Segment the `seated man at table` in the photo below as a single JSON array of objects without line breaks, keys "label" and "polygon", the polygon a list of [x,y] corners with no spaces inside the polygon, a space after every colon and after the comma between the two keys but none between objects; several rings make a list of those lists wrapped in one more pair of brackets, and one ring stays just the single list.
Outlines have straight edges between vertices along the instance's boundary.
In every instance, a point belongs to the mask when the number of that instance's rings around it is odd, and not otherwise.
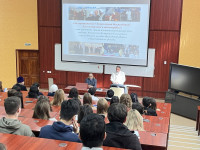
[{"label": "seated man at table", "polygon": [[18,119],[18,117],[21,111],[21,101],[19,97],[13,96],[5,99],[4,104],[5,109],[6,113],[6,117],[1,118],[0,121],[0,133],[4,133],[20,135],[27,136],[34,136],[34,135],[31,130],[29,126],[26,125],[21,123]]},{"label": "seated man at table", "polygon": [[108,118],[110,122],[111,123],[106,124],[106,133],[107,135],[103,145],[106,146],[121,148],[138,150],[142,150],[141,145],[138,139],[137,135],[133,134],[123,123],[125,122],[127,114],[127,107],[123,104],[117,103],[115,103],[111,105],[108,110]]},{"label": "seated man at table", "polygon": [[24,78],[20,76],[20,77],[17,78],[17,84],[13,85],[15,86],[19,86],[22,92],[23,91],[27,91],[27,89],[25,85],[24,84]]},{"label": "seated man at table", "polygon": [[[79,103],[74,100],[69,100],[67,101],[63,101],[61,105],[60,117],[60,121],[55,122],[51,125],[47,125],[41,128],[40,134],[39,137],[44,138],[59,140],[69,141],[74,142],[81,142],[78,136],[79,130],[78,125],[76,121],[76,115],[78,114],[79,110]],[[71,126],[72,124],[73,126],[73,127]]]},{"label": "seated man at table", "polygon": [[88,83],[88,87],[90,88],[94,88],[92,87],[96,88],[97,84],[97,81],[94,77],[92,73],[90,73],[88,77],[85,81],[85,83]]},{"label": "seated man at table", "polygon": [[80,135],[79,133],[80,138],[82,141],[83,145],[82,150],[87,150],[91,149],[95,150],[102,150],[104,149],[100,147],[103,145],[103,141],[106,135],[105,132],[105,123],[103,117],[99,115],[95,114],[90,114],[86,116],[82,119],[82,120],[80,124]]}]

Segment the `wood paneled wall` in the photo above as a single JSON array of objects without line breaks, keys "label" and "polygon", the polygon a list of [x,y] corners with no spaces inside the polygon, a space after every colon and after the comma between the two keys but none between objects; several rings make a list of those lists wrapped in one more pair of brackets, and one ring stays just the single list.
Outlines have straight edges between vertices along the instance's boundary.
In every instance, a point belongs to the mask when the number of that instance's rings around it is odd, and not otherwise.
[{"label": "wood paneled wall", "polygon": [[[139,85],[143,88],[139,89],[130,88],[130,92],[137,92],[141,96],[150,96],[158,98],[164,98],[165,92],[168,88],[169,68],[170,62],[178,63],[179,46],[180,36],[181,23],[182,9],[182,0],[151,0],[150,28],[149,35],[149,48],[156,48],[155,65],[155,75],[153,78],[135,77],[128,76],[126,83],[131,84]],[[88,75],[87,73],[75,72],[56,71],[54,68],[54,43],[61,43],[61,4],[60,0],[38,0],[38,24],[39,40],[40,62],[40,82],[42,88],[48,88],[48,78],[50,77],[54,78],[54,83],[58,84],[59,88],[67,87],[65,86],[69,85],[75,85],[76,82],[83,82]],[[108,88],[110,84],[110,75],[100,74],[94,74],[98,81],[98,87],[103,87]],[[51,71],[51,74],[47,73],[47,71]],[[164,61],[167,61],[167,64],[164,64]]]}]

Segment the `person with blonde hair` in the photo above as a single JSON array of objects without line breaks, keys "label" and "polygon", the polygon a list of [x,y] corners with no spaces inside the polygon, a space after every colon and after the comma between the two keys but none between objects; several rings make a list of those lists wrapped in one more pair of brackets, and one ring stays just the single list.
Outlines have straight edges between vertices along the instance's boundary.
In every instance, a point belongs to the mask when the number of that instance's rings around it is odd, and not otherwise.
[{"label": "person with blonde hair", "polygon": [[97,103],[97,114],[101,115],[105,117],[107,117],[107,111],[109,107],[107,100],[104,98],[100,98],[98,102]]},{"label": "person with blonde hair", "polygon": [[52,100],[51,105],[57,106],[61,106],[61,104],[64,100],[65,96],[64,94],[65,94],[63,90],[62,89],[58,89],[55,93],[53,101]]},{"label": "person with blonde hair", "polygon": [[128,109],[128,110],[132,109],[132,100],[129,94],[122,94],[120,98],[120,103],[126,105]]},{"label": "person with blonde hair", "polygon": [[129,130],[134,131],[144,131],[143,122],[143,118],[140,114],[136,109],[130,109],[132,110],[128,111],[128,116],[127,114],[126,122],[123,124],[127,126]]}]

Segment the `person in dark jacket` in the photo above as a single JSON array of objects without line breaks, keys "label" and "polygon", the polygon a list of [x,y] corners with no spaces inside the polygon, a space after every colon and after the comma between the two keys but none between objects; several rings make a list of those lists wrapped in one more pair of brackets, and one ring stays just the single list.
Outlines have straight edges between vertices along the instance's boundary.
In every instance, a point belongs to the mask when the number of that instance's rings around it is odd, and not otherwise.
[{"label": "person in dark jacket", "polygon": [[17,78],[17,84],[16,84],[12,87],[16,86],[20,87],[21,91],[27,91],[27,89],[25,85],[24,84],[24,78],[20,76],[20,77]]},{"label": "person in dark jacket", "polygon": [[127,114],[127,108],[124,104],[118,103],[114,103],[109,107],[108,112],[108,118],[110,122],[111,123],[106,124],[106,133],[107,135],[103,145],[106,146],[121,148],[137,150],[142,150],[141,145],[137,136],[128,129],[123,123],[125,122]]},{"label": "person in dark jacket", "polygon": [[[43,127],[42,127],[40,132],[39,137],[44,138],[51,139],[68,141],[75,142],[81,142],[77,134],[79,133],[78,129],[78,125],[76,121],[76,117],[74,117],[78,114],[79,110],[79,104],[74,100],[70,100],[66,101],[63,101],[61,105],[60,117],[60,121],[55,122],[51,125],[47,125]],[[73,126],[73,127],[71,126],[72,124]]]},{"label": "person in dark jacket", "polygon": [[[144,111],[145,115],[156,116],[157,116],[156,109],[156,105],[155,107],[156,103],[154,99],[153,101],[153,98],[149,97],[144,97],[142,101],[142,103],[144,107]],[[152,103],[155,102],[155,104]]]},{"label": "person in dark jacket", "polygon": [[94,88],[92,87],[96,88],[97,84],[97,81],[94,77],[92,73],[90,73],[89,76],[85,81],[85,83],[88,83],[88,87],[90,88]]},{"label": "person in dark jacket", "polygon": [[39,91],[37,86],[33,85],[29,88],[31,89],[29,90],[27,98],[38,98],[39,95]]}]

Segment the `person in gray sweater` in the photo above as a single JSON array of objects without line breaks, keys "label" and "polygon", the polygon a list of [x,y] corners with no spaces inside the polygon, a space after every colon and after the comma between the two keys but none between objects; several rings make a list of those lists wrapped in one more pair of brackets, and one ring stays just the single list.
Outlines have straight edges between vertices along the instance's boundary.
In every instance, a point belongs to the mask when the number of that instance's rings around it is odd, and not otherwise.
[{"label": "person in gray sweater", "polygon": [[7,116],[0,119],[0,133],[4,133],[20,135],[27,136],[34,136],[34,135],[29,126],[26,125],[21,123],[22,122],[18,120],[18,117],[21,111],[21,102],[20,98],[16,97],[17,96],[13,96],[5,99],[4,104],[5,109]]}]

